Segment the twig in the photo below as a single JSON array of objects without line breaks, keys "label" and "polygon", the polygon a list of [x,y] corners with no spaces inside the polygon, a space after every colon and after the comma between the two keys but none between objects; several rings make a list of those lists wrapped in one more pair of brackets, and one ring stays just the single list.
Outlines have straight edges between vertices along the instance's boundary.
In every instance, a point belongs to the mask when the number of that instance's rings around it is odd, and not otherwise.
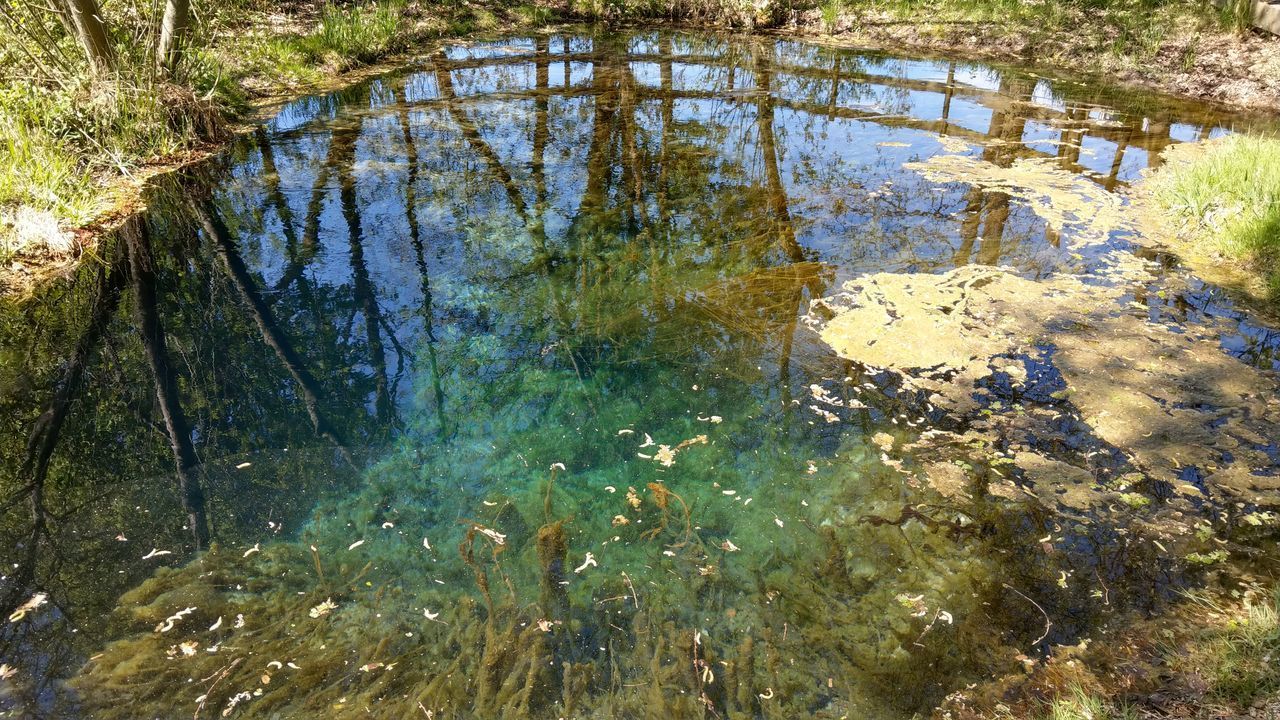
[{"label": "twig", "polygon": [[939,608],[931,620],[913,643],[915,646],[922,647],[926,647],[920,642],[924,637],[924,636],[930,632],[941,615],[943,609]]},{"label": "twig", "polygon": [[310,545],[310,550],[318,577],[322,585],[328,590],[328,584],[324,576],[320,558],[318,551],[314,545]]},{"label": "twig", "polygon": [[639,604],[638,597],[631,579],[625,571],[622,571],[622,575],[626,581],[631,591],[632,597],[636,610],[639,610]]},{"label": "twig", "polygon": [[1032,599],[1020,591],[1006,583],[1001,583],[1004,588],[1012,591],[1028,601],[1033,605],[1041,612],[1045,619],[1046,623],[1044,631],[1041,636],[1034,641],[1033,645],[1039,645],[1047,636],[1052,626],[1052,622],[1049,616],[1042,606]]},{"label": "twig", "polygon": [[218,674],[212,685],[207,688],[203,698],[199,703],[195,712],[192,718],[197,720],[201,712],[204,708],[209,696],[222,680],[241,662],[243,658],[236,658],[233,662],[223,668]]}]

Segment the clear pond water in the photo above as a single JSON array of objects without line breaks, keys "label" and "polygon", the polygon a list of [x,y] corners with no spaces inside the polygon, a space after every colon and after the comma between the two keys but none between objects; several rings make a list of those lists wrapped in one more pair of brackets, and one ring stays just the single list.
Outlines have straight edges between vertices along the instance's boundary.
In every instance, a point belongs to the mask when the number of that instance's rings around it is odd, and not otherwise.
[{"label": "clear pond water", "polygon": [[[446,44],[417,63],[334,94],[297,101],[207,166],[155,182],[149,215],[129,224],[75,275],[2,315],[0,401],[4,403],[3,605],[1,707],[11,717],[923,718],[949,695],[1011,673],[1055,647],[1098,638],[1162,607],[1203,574],[1138,537],[1139,509],[1086,523],[1034,502],[982,496],[961,502],[909,481],[883,454],[884,437],[905,441],[949,420],[914,408],[886,374],[838,358],[802,320],[812,302],[866,272],[941,272],[969,263],[1010,266],[1027,278],[1087,271],[1104,252],[1134,250],[1124,231],[1083,249],[1009,192],[929,180],[903,165],[950,152],[1002,166],[1036,158],[1120,193],[1170,145],[1230,133],[1233,121],[1207,108],[984,64],[850,52],[769,37],[587,32]],[[1165,322],[1215,327],[1225,351],[1262,370],[1280,363],[1276,335],[1208,285],[1166,294],[1161,278],[1182,271],[1166,261],[1134,296]]]}]

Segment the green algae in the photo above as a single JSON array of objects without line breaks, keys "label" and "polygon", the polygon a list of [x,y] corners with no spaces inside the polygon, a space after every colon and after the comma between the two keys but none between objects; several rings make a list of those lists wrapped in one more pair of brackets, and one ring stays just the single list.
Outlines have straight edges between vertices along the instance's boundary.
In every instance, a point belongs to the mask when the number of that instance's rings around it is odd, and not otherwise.
[{"label": "green algae", "polygon": [[[97,717],[128,717],[150,702],[263,715],[344,717],[433,713],[433,717],[793,717],[823,707],[819,716],[891,717],[943,699],[938,677],[965,677],[999,657],[1008,668],[1033,647],[1044,623],[1035,607],[1010,590],[1009,579],[1052,587],[1059,574],[1073,573],[1069,553],[1015,561],[985,549],[1033,532],[1038,503],[994,497],[960,498],[916,484],[879,460],[879,448],[854,437],[826,454],[777,437],[741,445],[771,425],[766,413],[731,383],[703,379],[695,396],[654,394],[644,403],[623,395],[595,395],[600,415],[582,418],[580,403],[548,403],[542,411],[460,426],[452,441],[434,454],[406,441],[369,470],[360,492],[321,505],[297,542],[265,544],[259,553],[219,547],[181,569],[161,573],[122,599],[113,621],[121,635],[73,683]],[[580,384],[572,370],[547,373],[544,383],[589,392],[616,385],[615,372],[602,368]],[[157,632],[153,620],[188,607],[197,607],[167,632]],[[715,397],[720,423],[692,410],[703,396]],[[692,376],[650,375],[662,387],[692,387]],[[662,445],[679,449],[669,466],[646,454]],[[327,601],[337,606],[312,618],[311,609]],[[1064,599],[1085,590],[1074,580]]]},{"label": "green algae", "polygon": [[[458,436],[450,453],[432,459],[408,444],[369,471],[360,494],[319,508],[298,543],[272,543],[253,553],[218,547],[187,567],[159,574],[125,597],[112,621],[125,636],[92,661],[74,684],[98,717],[125,717],[152,702],[172,702],[164,688],[188,687],[178,704],[214,713],[240,706],[257,714],[348,716],[421,712],[418,704],[440,717],[679,717],[714,713],[726,717],[787,717],[819,704],[834,714],[880,707],[904,675],[920,664],[959,669],[966,661],[949,647],[960,633],[968,653],[1013,652],[980,618],[998,568],[969,553],[972,536],[936,534],[928,525],[868,522],[861,512],[899,513],[902,482],[855,442],[824,460],[817,473],[798,472],[792,453],[760,443],[745,466],[733,441],[751,421],[752,411],[698,424],[708,440],[681,448],[670,466],[636,456],[645,434],[677,443],[692,422],[637,422],[663,410],[651,407],[628,423],[609,422],[585,444],[632,457],[612,465],[575,467],[570,446],[544,443],[578,418],[550,410],[524,431],[501,432],[499,445]],[[469,469],[522,476],[528,481],[475,483]],[[169,632],[156,632],[156,618],[194,606]],[[551,458],[570,459],[549,483]],[[308,611],[327,600],[337,607],[315,618]],[[193,655],[180,650],[183,643],[197,643]],[[783,488],[766,480],[789,477]],[[591,380],[607,386],[607,372]]]}]

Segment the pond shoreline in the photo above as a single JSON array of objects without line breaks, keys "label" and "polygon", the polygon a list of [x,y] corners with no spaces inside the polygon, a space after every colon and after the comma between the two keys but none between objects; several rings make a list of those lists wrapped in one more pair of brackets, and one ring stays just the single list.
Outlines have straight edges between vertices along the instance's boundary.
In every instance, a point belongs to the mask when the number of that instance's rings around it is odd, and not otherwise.
[{"label": "pond shoreline", "polygon": [[1196,40],[1200,44],[1183,49],[1196,52],[1196,65],[1185,68],[1175,67],[1174,49],[1161,50],[1153,63],[1134,63],[1134,59],[1083,48],[1082,37],[1065,37],[1058,33],[1038,42],[1019,35],[1017,29],[990,23],[967,23],[952,21],[900,21],[887,14],[873,14],[864,18],[842,18],[834,33],[823,32],[816,17],[773,33],[842,48],[863,48],[887,52],[902,52],[1013,64],[1055,75],[1071,74],[1098,79],[1117,86],[1142,89],[1173,97],[1215,104],[1229,110],[1274,118],[1280,111],[1280,82],[1264,78],[1263,71],[1280,69],[1280,40],[1257,31],[1237,35],[1224,32]]},{"label": "pond shoreline", "polygon": [[92,258],[101,240],[113,234],[130,221],[147,212],[146,191],[156,179],[184,171],[212,159],[267,122],[283,107],[302,98],[336,92],[411,62],[421,54],[398,53],[371,64],[341,72],[325,82],[263,95],[256,99],[248,113],[241,117],[228,118],[226,130],[218,141],[206,141],[184,151],[149,161],[128,174],[118,174],[101,180],[101,194],[110,204],[89,222],[68,231],[74,238],[71,253],[60,255],[39,247],[35,252],[15,256],[8,267],[0,268],[0,300],[24,300],[37,293],[52,280],[72,275],[83,259]]},{"label": "pond shoreline", "polygon": [[[133,172],[101,178],[101,195],[110,204],[86,224],[71,229],[71,252],[60,254],[43,247],[16,255],[0,273],[0,298],[22,298],[38,291],[47,281],[72,271],[82,256],[92,255],[98,241],[137,213],[146,210],[142,195],[152,177],[181,170],[216,155],[291,101],[344,88],[422,57],[422,51],[396,53],[373,62],[340,72],[322,82],[291,86],[251,76],[242,80],[245,86],[259,85],[269,89],[259,94],[246,115],[226,118],[229,130],[219,142],[205,142],[173,155],[150,160]],[[822,32],[823,22],[816,11],[806,11],[784,26],[758,29],[753,34],[781,39],[791,39],[850,50],[859,49],[898,54],[997,61],[1046,71],[1049,64],[1030,56],[1039,49],[1012,35],[1017,30],[989,23],[969,25],[970,34],[938,33],[937,28],[955,23],[896,21],[883,14],[869,18],[841,16],[831,33]],[[1232,74],[1241,68],[1219,64],[1192,73],[1162,66],[1145,66],[1145,72],[1130,70],[1106,77],[1106,81],[1122,87],[1138,88],[1183,99],[1205,102],[1264,118],[1274,117],[1280,105],[1280,87],[1270,88],[1256,78]],[[1280,39],[1262,37],[1257,33],[1222,35],[1202,41],[1216,53],[1231,56],[1254,54],[1280,66]],[[1079,55],[1078,48],[1056,57],[1055,69],[1100,79],[1105,69],[1102,53]],[[625,22],[604,25],[690,30],[702,32],[740,33],[713,22]],[[530,24],[508,21],[481,36],[521,31],[547,33],[578,24],[574,17],[563,23]],[[1224,96],[1223,88],[1235,88]]]}]

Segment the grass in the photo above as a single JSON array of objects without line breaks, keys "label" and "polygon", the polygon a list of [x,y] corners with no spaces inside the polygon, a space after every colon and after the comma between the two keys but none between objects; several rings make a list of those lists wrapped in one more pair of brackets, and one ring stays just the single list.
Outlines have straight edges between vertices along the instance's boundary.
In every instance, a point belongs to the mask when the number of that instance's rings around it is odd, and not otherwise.
[{"label": "grass", "polygon": [[1178,671],[1199,677],[1207,687],[1207,696],[1216,701],[1228,703],[1240,709],[1250,708],[1258,699],[1273,698],[1280,692],[1280,600],[1275,594],[1261,602],[1248,602],[1241,608],[1228,608],[1206,595],[1193,594],[1189,597],[1213,622],[1194,640],[1169,653],[1171,665]]},{"label": "grass", "polygon": [[321,10],[318,24],[312,32],[273,38],[265,43],[249,42],[234,48],[234,54],[248,59],[248,65],[255,74],[274,73],[286,78],[318,79],[328,72],[337,71],[372,62],[404,48],[406,43],[402,31],[405,9],[404,3],[391,1],[362,6],[344,7],[327,4]]},{"label": "grass", "polygon": [[1137,720],[1137,713],[1129,707],[1113,705],[1101,697],[1089,693],[1078,687],[1073,687],[1063,696],[1052,701],[1043,715],[1041,720]]},{"label": "grass", "polygon": [[1280,138],[1259,136],[1233,135],[1189,152],[1176,154],[1150,178],[1150,192],[1160,205],[1182,221],[1196,250],[1241,263],[1264,280],[1270,299],[1280,299]]},{"label": "grass", "polygon": [[1252,0],[1224,0],[1217,9],[1220,25],[1242,33],[1251,27],[1252,6]]},{"label": "grass", "polygon": [[[425,12],[417,6],[398,0],[379,0],[365,5],[345,6],[326,4],[321,8],[316,26],[310,32],[278,34],[267,38],[243,37],[231,40],[218,49],[222,65],[233,82],[262,87],[268,93],[304,88],[321,83],[344,71],[372,63],[408,49],[420,40],[443,36],[496,30],[503,25],[496,15],[485,8],[459,4],[443,4]],[[510,25],[535,26],[547,23],[552,19],[549,9],[534,4],[509,7]]]},{"label": "grass", "polygon": [[1076,684],[1072,684],[1064,689],[1056,698],[1044,704],[1039,710],[1028,713],[1015,712],[1004,706],[999,706],[993,714],[994,720],[1138,720],[1138,713],[1128,705],[1118,705],[1110,702],[1099,695],[1089,691]]},{"label": "grass", "polygon": [[[313,26],[300,31],[264,34],[245,31],[267,24],[263,12],[244,2],[222,4],[213,15],[202,16],[180,69],[173,78],[159,78],[151,66],[149,46],[136,41],[151,26],[155,3],[113,4],[108,8],[119,65],[111,77],[91,79],[77,45],[47,18],[42,30],[22,31],[15,26],[0,24],[0,65],[24,70],[0,80],[0,263],[6,263],[19,254],[38,256],[54,252],[31,241],[31,218],[51,218],[65,229],[82,226],[110,208],[103,186],[131,176],[139,167],[220,138],[223,125],[246,111],[250,93],[266,94],[323,82],[335,74],[404,49],[420,28],[400,0],[380,0],[352,6],[322,5]],[[37,47],[46,36],[57,39],[46,52]],[[42,19],[33,14],[25,20],[32,22]]]},{"label": "grass", "polygon": [[62,224],[74,227],[87,222],[103,209],[102,191],[97,179],[99,173],[126,174],[140,161],[169,155],[184,149],[201,130],[196,125],[198,113],[189,114],[187,106],[200,104],[189,91],[180,99],[178,87],[149,82],[118,81],[110,83],[80,83],[53,88],[19,84],[0,86],[0,211],[0,262],[14,250],[3,225],[12,225],[19,209],[54,215]]},{"label": "grass", "polygon": [[849,8],[857,14],[854,35],[866,36],[881,44],[906,44],[944,47],[961,46],[987,54],[1014,54],[1043,63],[1089,68],[1101,74],[1123,69],[1143,77],[1160,77],[1178,70],[1185,72],[1196,65],[1197,51],[1208,45],[1221,43],[1225,33],[1242,33],[1247,25],[1237,14],[1215,9],[1212,4],[1191,0],[940,0],[928,4],[921,0],[866,0]]},{"label": "grass", "polygon": [[[1193,591],[1186,594],[1195,620],[1190,625],[1193,633],[1163,651],[1164,662],[1179,678],[1178,682],[1165,688],[1166,695],[1181,697],[1187,707],[1208,706],[1247,713],[1261,702],[1275,705],[1280,697],[1280,602],[1280,591],[1263,599],[1227,603],[1203,591]],[[1035,720],[1135,720],[1139,716],[1136,708],[1111,702],[1101,695],[1073,685],[1067,688],[1038,715]]]},{"label": "grass", "polygon": [[824,31],[828,33],[834,32],[838,27],[840,17],[843,11],[843,4],[842,0],[822,0],[819,6]]},{"label": "grass", "polygon": [[1046,663],[1029,676],[1024,688],[1003,686],[994,708],[976,715],[1001,720],[1134,720],[1159,717],[1169,720],[1206,720],[1231,717],[1280,718],[1280,588],[1251,583],[1231,591],[1199,589],[1182,592],[1185,601],[1174,612],[1135,627],[1121,643],[1062,662],[1065,655]]},{"label": "grass", "polygon": [[93,192],[81,179],[78,154],[70,151],[45,124],[32,121],[35,110],[29,97],[16,88],[7,88],[6,94],[0,97],[0,131],[4,152],[0,152],[0,206],[22,203],[37,211],[51,212],[72,222],[86,220],[93,200]]}]

